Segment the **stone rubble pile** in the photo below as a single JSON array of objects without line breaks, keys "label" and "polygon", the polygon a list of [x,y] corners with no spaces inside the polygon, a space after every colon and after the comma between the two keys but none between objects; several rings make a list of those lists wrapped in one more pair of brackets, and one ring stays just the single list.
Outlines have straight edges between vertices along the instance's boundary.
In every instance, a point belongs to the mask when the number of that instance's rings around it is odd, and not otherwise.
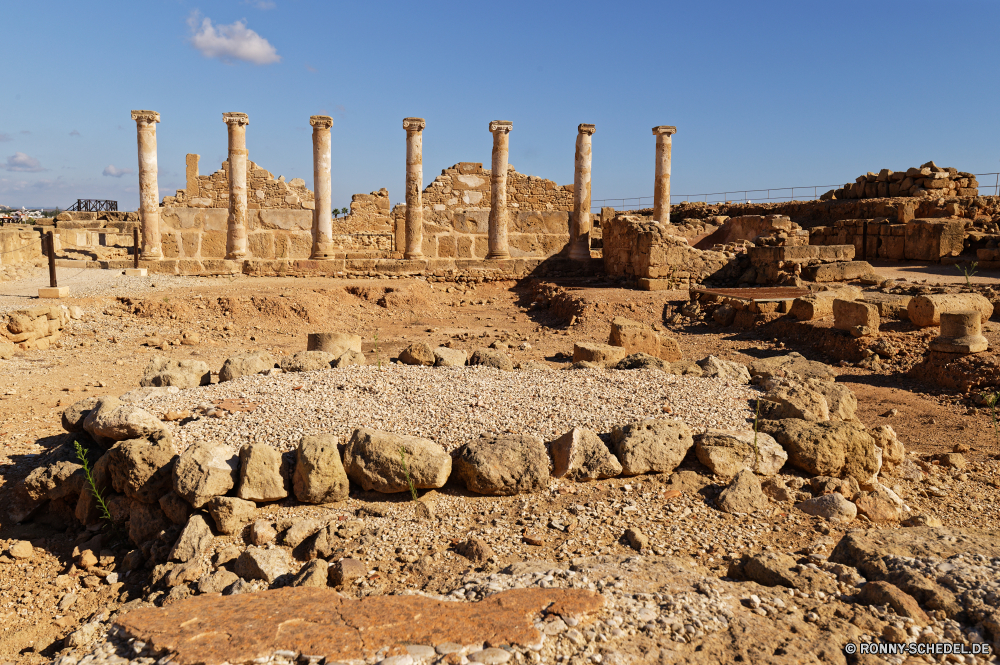
[{"label": "stone rubble pile", "polygon": [[854,183],[847,183],[843,187],[829,191],[821,196],[821,200],[858,199],[897,197],[938,197],[949,196],[978,197],[978,182],[974,174],[959,171],[951,167],[938,167],[932,160],[920,166],[901,171],[895,171],[884,169],[877,173],[870,172],[858,177]]},{"label": "stone rubble pile", "polygon": [[43,306],[9,312],[4,319],[0,320],[0,359],[9,359],[15,350],[45,350],[62,337],[63,331],[72,321],[82,319],[83,311],[80,307],[52,306]]}]

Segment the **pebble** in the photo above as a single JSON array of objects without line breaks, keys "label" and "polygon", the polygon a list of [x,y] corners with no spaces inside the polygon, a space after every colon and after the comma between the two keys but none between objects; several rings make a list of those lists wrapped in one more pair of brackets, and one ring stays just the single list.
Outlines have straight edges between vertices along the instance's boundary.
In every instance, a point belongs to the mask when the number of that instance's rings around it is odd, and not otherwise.
[{"label": "pebble", "polygon": [[503,649],[495,648],[489,648],[470,654],[468,658],[470,662],[481,663],[488,665],[497,665],[508,662],[512,657],[511,653]]}]

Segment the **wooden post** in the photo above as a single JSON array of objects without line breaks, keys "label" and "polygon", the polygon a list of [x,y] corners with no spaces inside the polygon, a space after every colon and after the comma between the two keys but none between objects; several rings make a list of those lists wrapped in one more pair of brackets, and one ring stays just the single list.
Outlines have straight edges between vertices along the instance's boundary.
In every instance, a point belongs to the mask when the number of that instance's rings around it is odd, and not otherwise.
[{"label": "wooden post", "polygon": [[140,246],[139,241],[139,230],[137,226],[133,230],[134,252],[133,250],[134,260],[134,268],[139,269],[139,250]]},{"label": "wooden post", "polygon": [[55,260],[54,237],[54,232],[50,230],[47,232],[48,248],[48,260],[50,283],[50,287],[55,288],[58,286],[57,281]]}]

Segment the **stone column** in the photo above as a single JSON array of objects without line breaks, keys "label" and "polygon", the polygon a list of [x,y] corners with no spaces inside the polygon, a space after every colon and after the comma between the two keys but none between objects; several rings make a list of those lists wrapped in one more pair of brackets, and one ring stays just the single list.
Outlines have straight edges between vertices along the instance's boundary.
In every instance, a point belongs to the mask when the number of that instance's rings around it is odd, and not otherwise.
[{"label": "stone column", "polygon": [[672,136],[676,131],[676,126],[658,126],[651,129],[656,138],[656,152],[653,215],[653,221],[663,224],[670,224],[670,187]]},{"label": "stone column", "polygon": [[159,113],[148,110],[132,110],[131,117],[137,124],[139,185],[140,189],[140,215],[142,236],[141,258],[147,260],[160,260],[162,256],[159,222],[159,202],[157,176],[157,152],[155,124],[160,122]]},{"label": "stone column", "polygon": [[570,237],[569,258],[576,260],[583,260],[591,258],[590,249],[591,214],[591,190],[592,136],[595,131],[595,124],[579,124],[578,129],[578,134],[576,142],[574,188],[574,215],[570,230]]},{"label": "stone column", "polygon": [[487,259],[510,259],[508,243],[507,226],[507,174],[509,147],[509,134],[512,129],[512,122],[496,120],[489,123],[489,130],[493,135],[491,187],[491,205],[488,229],[488,249]]},{"label": "stone column", "polygon": [[315,205],[313,213],[312,242],[311,260],[324,260],[333,258],[332,235],[332,226],[331,137],[330,130],[334,122],[330,116],[316,115],[310,117],[310,123],[313,127],[314,192],[315,196]]},{"label": "stone column", "polygon": [[248,152],[246,146],[246,127],[248,123],[248,115],[244,113],[231,112],[222,114],[224,121],[228,126],[228,157],[230,192],[226,258],[233,260],[244,259],[247,254],[247,172]]},{"label": "stone column", "polygon": [[406,201],[405,220],[405,246],[404,259],[419,259],[423,257],[422,248],[422,132],[426,125],[425,120],[421,118],[404,118],[403,127],[406,132],[406,171],[405,194]]}]

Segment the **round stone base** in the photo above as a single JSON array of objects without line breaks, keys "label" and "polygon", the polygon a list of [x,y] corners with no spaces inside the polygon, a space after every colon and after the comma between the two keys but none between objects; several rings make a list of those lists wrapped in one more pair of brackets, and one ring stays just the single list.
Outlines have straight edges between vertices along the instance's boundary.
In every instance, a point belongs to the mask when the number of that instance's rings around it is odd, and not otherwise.
[{"label": "round stone base", "polygon": [[929,350],[950,353],[971,354],[986,351],[989,346],[988,340],[983,335],[971,335],[962,337],[940,337],[936,338],[929,343]]}]

